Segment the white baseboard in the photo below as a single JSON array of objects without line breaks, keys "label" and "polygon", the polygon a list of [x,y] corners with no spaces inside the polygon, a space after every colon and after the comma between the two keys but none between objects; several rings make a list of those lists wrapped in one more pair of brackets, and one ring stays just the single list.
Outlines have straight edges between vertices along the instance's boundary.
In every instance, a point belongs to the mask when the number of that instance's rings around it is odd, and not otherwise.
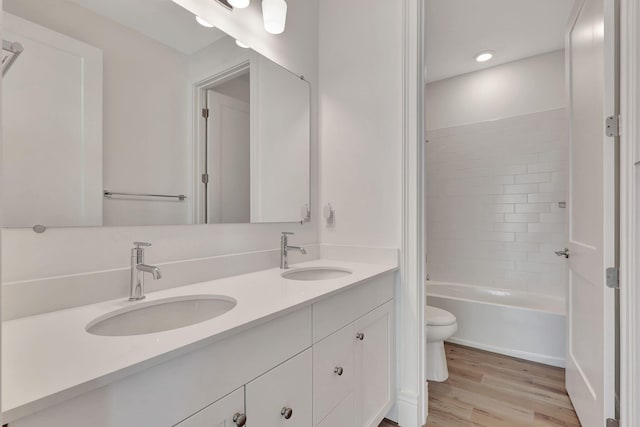
[{"label": "white baseboard", "polygon": [[397,401],[386,416],[385,418],[396,423],[398,423],[398,406]]},{"label": "white baseboard", "polygon": [[397,409],[397,423],[402,427],[419,427],[423,425],[418,418],[419,411],[418,402],[418,397],[415,393],[410,393],[399,391],[396,405]]},{"label": "white baseboard", "polygon": [[566,359],[537,353],[528,352],[493,346],[468,340],[453,337],[447,340],[447,341],[452,343],[496,353],[505,355],[526,360],[540,363],[552,366],[564,368]]}]

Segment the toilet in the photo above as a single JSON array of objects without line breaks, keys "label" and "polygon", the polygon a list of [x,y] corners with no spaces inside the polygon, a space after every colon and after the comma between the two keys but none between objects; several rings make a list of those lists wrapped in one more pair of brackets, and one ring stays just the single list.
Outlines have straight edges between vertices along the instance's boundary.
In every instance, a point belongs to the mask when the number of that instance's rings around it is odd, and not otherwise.
[{"label": "toilet", "polygon": [[444,341],[454,335],[457,330],[457,324],[456,317],[448,311],[436,307],[426,306],[426,311],[425,315],[426,321],[426,366],[427,380],[430,381],[442,382],[447,380],[448,376],[447,360],[444,348]]}]

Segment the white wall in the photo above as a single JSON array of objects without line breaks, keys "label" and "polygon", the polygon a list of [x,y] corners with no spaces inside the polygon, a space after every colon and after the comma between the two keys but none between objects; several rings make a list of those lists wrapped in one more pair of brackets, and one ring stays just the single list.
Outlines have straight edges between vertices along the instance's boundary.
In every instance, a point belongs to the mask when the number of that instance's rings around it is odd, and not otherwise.
[{"label": "white wall", "polygon": [[[188,92],[184,89],[187,78],[187,61],[183,54],[147,37],[88,10],[67,1],[8,0],[4,4],[5,10],[31,21],[89,44],[103,50],[104,68],[103,160],[103,187],[112,191],[171,194],[189,194],[188,121]],[[186,224],[190,220],[187,203],[167,201],[140,201],[117,199],[104,199],[104,225],[157,224]]]},{"label": "white wall", "polygon": [[[554,255],[554,251],[564,248],[567,242],[567,209],[559,208],[559,202],[568,200],[569,139],[563,87],[557,90],[557,95],[545,92],[551,82],[563,81],[564,72],[559,53],[552,53],[427,85],[427,124],[442,123],[448,126],[427,131],[426,169],[427,201],[427,270],[433,280],[529,291],[536,293],[565,296],[566,261]],[[487,97],[485,101],[476,97],[487,81],[498,81],[506,75],[512,76],[505,83],[507,90],[497,90],[495,96]],[[452,98],[461,106],[471,106],[454,110]],[[436,105],[441,102],[446,106],[437,111]],[[471,120],[477,123],[456,125]],[[540,91],[541,97],[532,96]],[[437,117],[433,121],[430,112]]]},{"label": "white wall", "polygon": [[[208,79],[228,69],[245,61],[249,61],[251,54],[251,50],[239,48],[231,37],[223,37],[207,47],[191,55],[188,60],[189,70],[189,79],[188,83],[190,87],[195,84]],[[250,98],[250,84],[246,94]]]},{"label": "white wall", "polygon": [[401,241],[401,162],[403,127],[402,119],[403,71],[403,3],[397,1],[341,0],[320,0],[320,171],[321,181],[320,194],[321,206],[330,202],[336,211],[335,225],[327,228],[322,218],[320,232],[322,243],[400,248]]},{"label": "white wall", "polygon": [[[224,254],[277,248],[279,244],[279,233],[285,230],[297,232],[291,243],[308,244],[318,242],[317,223],[303,225],[295,224],[182,226],[49,229],[45,234],[36,234],[29,230],[2,230],[2,250],[3,254],[2,277],[4,282],[121,268],[129,264],[129,250],[134,240],[147,240],[155,244],[147,253],[149,262],[173,261]],[[317,24],[318,3],[314,0],[290,0],[287,31],[281,36],[271,36],[262,28],[260,2],[253,2],[250,8],[230,14],[208,0],[179,0],[183,4],[187,4],[208,20],[235,37],[242,39],[264,55],[305,76],[312,86],[312,119],[317,116],[317,82],[318,53]],[[311,183],[313,204],[317,196],[317,151],[317,120],[312,120],[312,170]]]},{"label": "white wall", "polygon": [[562,50],[536,56],[475,72],[431,83],[426,87],[426,125],[429,130],[499,119],[537,112],[557,109],[566,107],[564,64],[564,51]]},{"label": "white wall", "polygon": [[215,92],[219,93],[249,104],[250,102],[250,84],[249,73],[235,78],[220,85],[215,86]]}]

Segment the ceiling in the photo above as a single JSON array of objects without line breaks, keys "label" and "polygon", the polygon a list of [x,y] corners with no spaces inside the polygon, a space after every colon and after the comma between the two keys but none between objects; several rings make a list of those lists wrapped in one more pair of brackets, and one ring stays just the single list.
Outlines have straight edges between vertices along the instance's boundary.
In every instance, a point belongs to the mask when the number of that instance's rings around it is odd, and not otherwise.
[{"label": "ceiling", "polygon": [[[426,57],[427,82],[431,82],[513,61],[535,55],[564,48],[564,32],[575,0],[427,0]],[[188,55],[196,52],[225,36],[220,30],[204,28],[196,23],[193,14],[170,0],[69,0]],[[486,63],[475,62],[475,54],[490,49],[495,52],[494,58]]]},{"label": "ceiling", "polygon": [[[439,80],[513,61],[531,56],[564,48],[564,33],[575,0],[427,0],[426,51],[426,70],[428,82]],[[494,59],[481,64],[475,61],[475,54],[488,50],[495,51]]]},{"label": "ceiling", "polygon": [[196,23],[193,14],[169,0],[68,0],[83,7],[126,26],[179,51],[189,55],[198,51],[225,36],[223,32],[214,28],[206,28]]}]

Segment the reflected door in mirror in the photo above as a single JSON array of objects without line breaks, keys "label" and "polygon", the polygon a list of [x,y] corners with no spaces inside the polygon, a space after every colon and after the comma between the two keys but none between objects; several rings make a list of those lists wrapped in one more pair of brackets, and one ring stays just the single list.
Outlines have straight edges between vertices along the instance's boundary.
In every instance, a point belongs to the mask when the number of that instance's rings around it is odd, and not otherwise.
[{"label": "reflected door in mirror", "polygon": [[3,223],[15,227],[31,227],[36,224],[51,224],[61,226],[102,226],[102,52],[92,46],[15,16],[4,13],[3,38],[21,44],[24,50],[3,79],[3,155],[6,160],[3,165]]}]

